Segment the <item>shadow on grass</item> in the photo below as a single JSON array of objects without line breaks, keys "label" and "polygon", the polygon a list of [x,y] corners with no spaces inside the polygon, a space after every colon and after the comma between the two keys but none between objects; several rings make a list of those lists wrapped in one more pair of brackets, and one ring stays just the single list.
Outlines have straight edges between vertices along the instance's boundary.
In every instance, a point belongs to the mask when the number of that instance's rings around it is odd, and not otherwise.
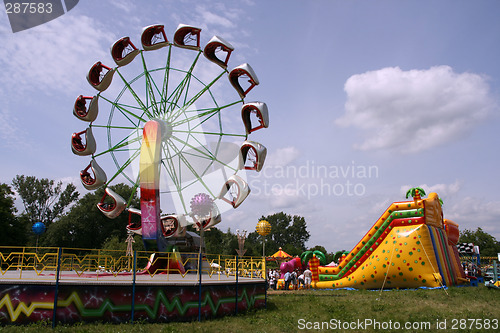
[{"label": "shadow on grass", "polygon": [[274,311],[278,310],[278,308],[276,304],[268,300],[267,305],[267,309],[262,309],[265,311]]}]

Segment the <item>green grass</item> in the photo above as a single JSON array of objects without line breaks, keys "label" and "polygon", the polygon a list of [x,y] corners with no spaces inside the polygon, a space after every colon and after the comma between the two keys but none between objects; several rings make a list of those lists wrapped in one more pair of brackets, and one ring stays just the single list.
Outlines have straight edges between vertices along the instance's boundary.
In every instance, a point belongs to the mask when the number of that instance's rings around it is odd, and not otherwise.
[{"label": "green grass", "polygon": [[[314,323],[326,322],[336,324],[331,320],[339,320],[343,322],[363,322],[367,319],[388,325],[389,321],[403,325],[407,322],[413,324],[420,322],[430,323],[431,327],[430,331],[443,332],[500,332],[500,291],[481,286],[476,288],[471,287],[430,290],[409,290],[380,291],[311,290],[268,293],[268,309],[255,311],[235,316],[229,316],[219,319],[202,322],[157,324],[137,323],[133,325],[127,324],[81,324],[70,326],[59,326],[52,330],[49,322],[26,326],[8,326],[0,327],[0,332],[26,332],[30,333],[57,332],[97,332],[101,333],[144,332],[255,332],[297,332],[308,323],[314,327]],[[334,332],[425,332],[430,330],[414,330],[376,329],[372,326],[363,326],[358,329],[338,330],[329,325],[328,330]],[[481,319],[498,320],[498,329],[478,329],[479,321],[472,320]],[[447,329],[436,329],[436,322],[444,323],[446,319]],[[456,324],[456,329],[452,330],[452,324]],[[469,329],[470,325],[477,329]],[[298,322],[302,319],[302,325]],[[313,329],[309,331],[321,331]]]}]

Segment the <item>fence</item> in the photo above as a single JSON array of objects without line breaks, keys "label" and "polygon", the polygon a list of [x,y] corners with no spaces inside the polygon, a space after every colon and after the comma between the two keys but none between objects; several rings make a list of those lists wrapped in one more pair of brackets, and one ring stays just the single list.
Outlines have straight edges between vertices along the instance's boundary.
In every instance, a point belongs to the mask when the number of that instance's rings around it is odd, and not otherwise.
[{"label": "fence", "polygon": [[[243,257],[205,254],[200,258],[199,253],[156,253],[134,251],[131,256],[122,251],[89,249],[13,247],[0,247],[0,283],[6,286],[23,284],[30,285],[55,285],[53,301],[53,305],[43,303],[45,308],[52,308],[52,325],[56,325],[58,311],[64,311],[64,305],[58,303],[59,299],[58,294],[59,290],[68,291],[59,284],[66,282],[66,286],[77,285],[84,286],[99,281],[96,285],[105,288],[106,284],[123,285],[124,290],[131,287],[130,321],[134,322],[135,312],[136,289],[140,286],[158,286],[173,285],[184,284],[190,291],[194,286],[198,292],[198,320],[201,321],[203,311],[207,311],[206,299],[226,305],[228,298],[219,299],[219,290],[231,294],[232,286],[228,289],[221,289],[222,284],[234,286],[234,313],[237,314],[242,300],[248,308],[256,305],[259,299],[267,300],[265,289],[265,263],[264,258]],[[256,284],[263,286],[264,295],[260,296],[256,294],[257,290],[239,286],[242,282]],[[4,290],[3,304],[9,304],[9,292]],[[75,289],[70,296],[66,295],[63,304],[80,292]],[[192,301],[187,300],[181,309],[193,307]],[[163,302],[169,298],[161,297],[164,290],[152,289],[156,291]],[[212,311],[215,316],[221,307],[217,306]],[[43,304],[34,300],[28,300],[29,304]],[[148,306],[141,304],[137,307],[141,309]],[[210,286],[203,291],[206,282]],[[11,320],[15,321],[19,317],[15,316]],[[189,291],[186,296],[193,294]],[[25,311],[27,316],[32,314]]]},{"label": "fence", "polygon": [[[130,281],[132,275],[139,274],[144,278],[159,279],[166,281],[181,281],[185,279],[192,279],[200,273],[211,280],[236,280],[236,277],[254,279],[265,279],[265,263],[263,258],[244,257],[204,254],[201,261],[198,253],[181,253],[176,252],[164,253],[142,252],[136,251],[132,255],[128,255],[123,251],[91,249],[61,248],[60,263],[60,279],[73,279],[82,278],[99,280]],[[19,279],[56,280],[57,277],[55,273],[58,269],[59,248],[7,247],[0,247],[0,279]],[[134,272],[134,260],[137,264]]]},{"label": "fence", "polygon": [[[481,265],[491,265],[496,259],[498,262],[498,257],[491,257],[481,256],[479,257]],[[462,262],[472,262],[476,263],[478,259],[478,257],[476,256],[461,256],[460,258]]]}]

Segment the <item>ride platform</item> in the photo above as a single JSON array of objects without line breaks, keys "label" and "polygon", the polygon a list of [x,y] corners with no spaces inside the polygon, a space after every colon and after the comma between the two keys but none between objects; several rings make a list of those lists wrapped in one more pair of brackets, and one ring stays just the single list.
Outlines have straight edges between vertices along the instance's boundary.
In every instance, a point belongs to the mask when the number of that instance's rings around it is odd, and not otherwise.
[{"label": "ride platform", "polygon": [[[186,269],[183,275],[168,269],[159,269],[152,274],[143,269],[130,270],[130,257],[108,252],[95,255],[90,253],[77,255],[61,251],[60,259],[47,250],[39,254],[25,250],[8,252],[0,248],[1,269],[0,282],[0,324],[27,324],[42,321],[51,321],[56,324],[71,324],[79,322],[102,322],[123,323],[136,321],[155,322],[185,321],[204,320],[265,307],[266,301],[266,283],[262,273],[262,259],[213,256],[204,256],[200,278],[199,271],[193,268],[196,258],[192,256],[181,262]],[[148,256],[136,255],[139,262]]]}]

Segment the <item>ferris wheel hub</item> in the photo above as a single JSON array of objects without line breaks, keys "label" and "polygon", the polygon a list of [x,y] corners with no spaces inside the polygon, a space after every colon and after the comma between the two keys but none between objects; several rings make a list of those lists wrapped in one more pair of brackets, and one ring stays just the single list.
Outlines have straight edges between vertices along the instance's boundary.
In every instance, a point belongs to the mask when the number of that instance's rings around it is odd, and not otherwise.
[{"label": "ferris wheel hub", "polygon": [[171,123],[169,121],[157,118],[153,120],[156,121],[160,124],[161,128],[161,140],[164,142],[168,141],[172,136],[173,131],[173,127]]}]

